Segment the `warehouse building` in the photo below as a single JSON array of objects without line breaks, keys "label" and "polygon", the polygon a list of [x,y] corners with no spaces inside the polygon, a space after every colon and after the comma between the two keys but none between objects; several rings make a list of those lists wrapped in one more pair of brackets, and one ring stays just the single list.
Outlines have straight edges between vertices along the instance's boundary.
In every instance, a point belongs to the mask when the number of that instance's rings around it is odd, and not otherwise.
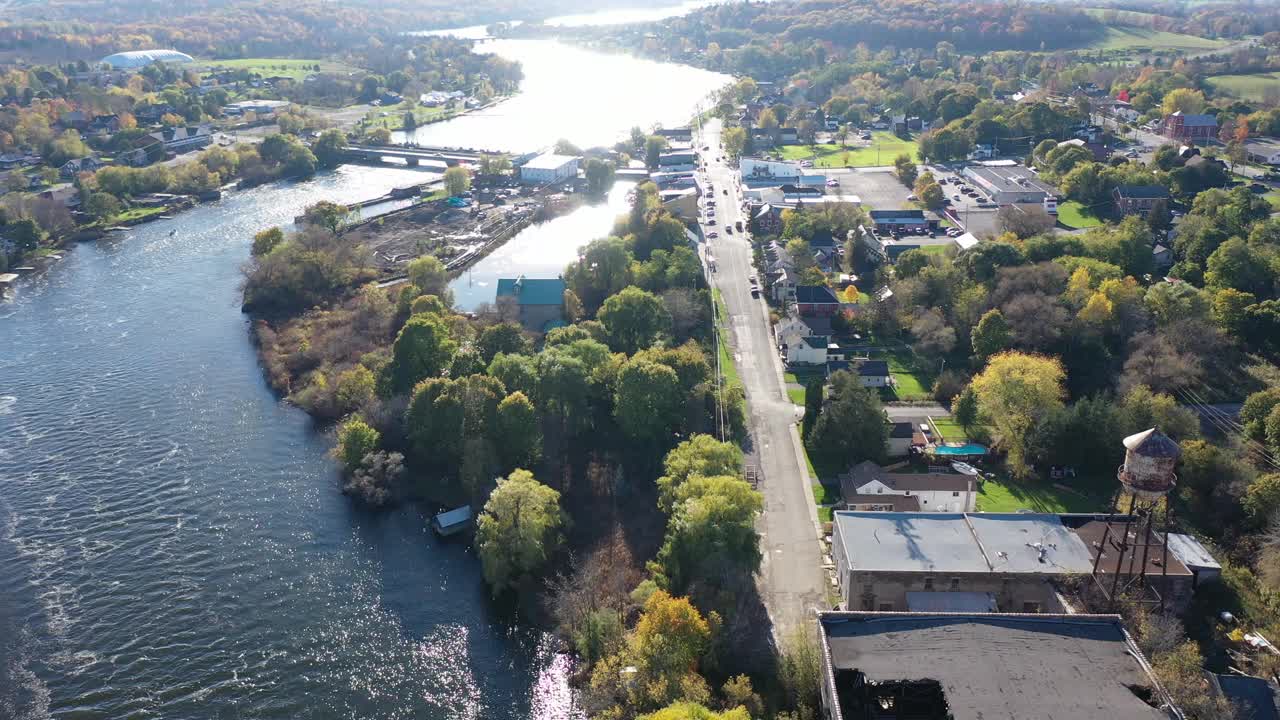
[{"label": "warehouse building", "polygon": [[575,179],[578,174],[581,157],[551,153],[546,153],[533,158],[520,167],[520,178],[522,182],[530,184],[543,184],[559,182]]},{"label": "warehouse building", "polygon": [[1182,717],[1117,615],[1019,615],[979,613],[905,613],[821,612],[819,618],[823,716],[829,720],[865,720],[871,718],[945,718],[951,720],[1026,720],[1030,718],[1108,718],[1114,720],[1172,720]]},{"label": "warehouse building", "polygon": [[155,63],[160,62],[167,64],[182,64],[194,62],[194,58],[186,54],[173,49],[152,49],[121,52],[106,56],[100,60],[99,64],[109,65],[113,70],[137,70]]},{"label": "warehouse building", "polygon": [[1051,214],[1056,214],[1056,189],[1046,184],[1034,173],[1024,166],[1014,164],[1010,165],[967,165],[962,174],[995,203],[1002,206],[1015,204],[1030,205],[1040,205]]}]

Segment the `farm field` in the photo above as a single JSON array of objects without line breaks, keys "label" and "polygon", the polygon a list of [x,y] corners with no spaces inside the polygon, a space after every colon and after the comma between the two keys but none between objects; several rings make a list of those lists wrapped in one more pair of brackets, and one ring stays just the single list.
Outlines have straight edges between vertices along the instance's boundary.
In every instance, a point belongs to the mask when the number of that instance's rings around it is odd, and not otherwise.
[{"label": "farm field", "polygon": [[1220,75],[1207,78],[1206,82],[1217,92],[1227,94],[1247,100],[1262,101],[1269,97],[1280,97],[1280,72],[1263,73],[1242,75]]},{"label": "farm field", "polygon": [[1082,48],[1103,51],[1128,51],[1142,49],[1196,51],[1213,50],[1229,44],[1223,41],[1195,36],[1136,27],[1119,27],[1114,26],[1105,28],[1105,34],[1098,40]]},{"label": "farm field", "polygon": [[353,72],[358,69],[341,63],[312,59],[284,58],[244,58],[242,59],[218,60],[208,62],[208,67],[232,69],[243,69],[266,77],[273,76],[289,77],[295,81],[301,81],[308,75],[318,71],[314,68],[319,65],[319,72],[334,73]]}]

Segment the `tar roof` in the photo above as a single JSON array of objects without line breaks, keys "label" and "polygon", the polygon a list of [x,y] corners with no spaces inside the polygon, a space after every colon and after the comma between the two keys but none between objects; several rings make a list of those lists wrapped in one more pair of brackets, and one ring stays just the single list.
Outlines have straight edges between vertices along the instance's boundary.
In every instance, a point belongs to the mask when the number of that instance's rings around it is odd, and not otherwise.
[{"label": "tar roof", "polygon": [[825,652],[830,659],[831,677],[841,701],[856,693],[849,672],[856,671],[872,684],[897,681],[932,680],[940,684],[949,717],[959,720],[1106,718],[1118,720],[1150,720],[1171,715],[1145,702],[1137,692],[1150,690],[1154,699],[1162,697],[1138,648],[1133,644],[1116,616],[875,613],[823,613],[820,617]]},{"label": "tar roof", "polygon": [[808,304],[838,304],[839,300],[828,286],[822,285],[799,285],[795,290],[797,303]]},{"label": "tar roof", "polygon": [[1085,573],[1092,571],[1092,557],[1084,541],[1062,523],[1057,515],[1008,513],[906,513],[842,512],[834,516],[850,567],[854,571],[949,572],[1052,574]]}]

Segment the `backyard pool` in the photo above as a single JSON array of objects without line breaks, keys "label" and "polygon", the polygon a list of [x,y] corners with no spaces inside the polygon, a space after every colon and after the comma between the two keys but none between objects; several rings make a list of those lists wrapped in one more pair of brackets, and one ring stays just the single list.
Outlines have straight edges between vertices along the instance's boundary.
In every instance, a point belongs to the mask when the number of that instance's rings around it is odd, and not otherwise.
[{"label": "backyard pool", "polygon": [[983,445],[975,443],[968,443],[961,445],[937,445],[930,449],[933,454],[951,456],[984,456],[987,452],[987,448]]}]

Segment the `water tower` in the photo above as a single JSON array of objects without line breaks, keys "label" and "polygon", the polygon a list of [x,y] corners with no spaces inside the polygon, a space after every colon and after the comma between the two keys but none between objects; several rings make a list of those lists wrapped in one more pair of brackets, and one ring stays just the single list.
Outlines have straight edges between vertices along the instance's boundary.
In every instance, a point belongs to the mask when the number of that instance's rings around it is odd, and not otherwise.
[{"label": "water tower", "polygon": [[[1121,597],[1163,609],[1165,600],[1161,593],[1166,587],[1168,556],[1167,536],[1171,509],[1165,499],[1176,483],[1174,469],[1180,455],[1179,445],[1155,427],[1125,438],[1123,442],[1126,452],[1124,464],[1117,471],[1120,488],[1107,517],[1100,541],[1091,549],[1095,554],[1093,576],[1095,582],[1113,609]],[[1129,509],[1125,515],[1117,515],[1115,510],[1127,501]]]}]

